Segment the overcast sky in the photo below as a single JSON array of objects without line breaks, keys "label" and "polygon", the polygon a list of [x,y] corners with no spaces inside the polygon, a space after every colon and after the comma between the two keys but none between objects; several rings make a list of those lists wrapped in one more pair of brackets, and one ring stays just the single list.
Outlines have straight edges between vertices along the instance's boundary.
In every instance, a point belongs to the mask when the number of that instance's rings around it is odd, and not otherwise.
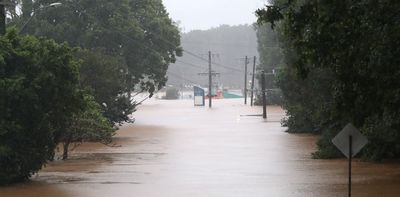
[{"label": "overcast sky", "polygon": [[257,8],[261,8],[268,0],[162,0],[173,21],[180,21],[180,27],[186,32],[199,29],[203,30],[218,26],[222,24],[234,25],[245,24],[253,24],[256,20],[254,13]]}]

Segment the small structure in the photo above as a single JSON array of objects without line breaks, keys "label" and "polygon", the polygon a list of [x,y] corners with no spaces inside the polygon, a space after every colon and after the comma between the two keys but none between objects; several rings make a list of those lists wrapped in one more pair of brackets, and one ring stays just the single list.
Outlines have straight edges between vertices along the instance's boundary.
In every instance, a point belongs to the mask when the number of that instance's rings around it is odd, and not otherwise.
[{"label": "small structure", "polygon": [[197,86],[193,86],[194,90],[194,105],[197,106],[205,106],[205,90],[202,88]]}]

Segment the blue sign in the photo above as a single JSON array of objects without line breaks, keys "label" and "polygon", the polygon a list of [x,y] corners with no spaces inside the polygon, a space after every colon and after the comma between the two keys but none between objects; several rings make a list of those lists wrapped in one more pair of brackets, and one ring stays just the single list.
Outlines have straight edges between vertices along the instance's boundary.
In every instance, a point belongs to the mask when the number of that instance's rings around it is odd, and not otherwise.
[{"label": "blue sign", "polygon": [[201,88],[197,86],[194,86],[194,105],[197,106],[205,106],[205,93],[204,89]]}]

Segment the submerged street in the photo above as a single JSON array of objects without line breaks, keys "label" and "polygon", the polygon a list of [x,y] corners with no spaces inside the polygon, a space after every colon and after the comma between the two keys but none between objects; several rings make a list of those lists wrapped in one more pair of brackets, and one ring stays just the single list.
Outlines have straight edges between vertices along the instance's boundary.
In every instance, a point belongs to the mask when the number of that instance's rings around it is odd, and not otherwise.
[{"label": "submerged street", "polygon": [[[71,154],[70,160],[50,163],[29,182],[7,187],[0,187],[0,197],[98,197],[102,196],[169,197],[239,197],[292,196],[296,197],[325,196],[347,196],[347,161],[343,159],[337,160],[312,160],[311,155],[315,150],[316,136],[287,134],[279,122],[285,113],[278,107],[268,107],[268,122],[264,121],[262,117],[252,116],[262,113],[262,108],[256,107],[244,106],[241,99],[214,101],[212,110],[205,107],[193,107],[193,100],[181,101],[172,101],[152,100],[142,105],[135,114],[136,122],[121,127],[114,139],[114,148],[98,144],[84,144],[76,148]],[[392,162],[378,163],[357,162],[353,162],[353,195],[365,197],[386,196],[400,196],[400,164]]]}]

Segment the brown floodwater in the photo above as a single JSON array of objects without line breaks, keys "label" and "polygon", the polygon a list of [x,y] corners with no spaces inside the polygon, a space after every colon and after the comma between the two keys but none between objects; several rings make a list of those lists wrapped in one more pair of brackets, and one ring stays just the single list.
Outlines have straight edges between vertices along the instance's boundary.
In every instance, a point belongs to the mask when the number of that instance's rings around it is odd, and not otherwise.
[{"label": "brown floodwater", "polygon": [[[313,160],[310,155],[315,149],[316,136],[307,135],[295,135],[285,133],[279,122],[285,113],[278,107],[268,107],[269,122],[264,122],[261,117],[245,115],[261,114],[261,108],[242,105],[242,100],[238,100],[219,100],[214,102],[214,108],[193,107],[193,101],[167,101],[153,100],[141,106],[135,114],[136,123],[125,125],[120,129],[114,139],[115,148],[97,144],[85,144],[75,149],[71,154],[71,159],[67,161],[56,161],[49,164],[29,182],[7,187],[0,187],[0,197],[100,197],[104,196],[119,197],[237,197],[296,196],[301,197],[324,196],[347,196],[347,160]],[[353,165],[353,196],[367,197],[388,196],[400,196],[400,162],[368,163],[355,161]]]}]

